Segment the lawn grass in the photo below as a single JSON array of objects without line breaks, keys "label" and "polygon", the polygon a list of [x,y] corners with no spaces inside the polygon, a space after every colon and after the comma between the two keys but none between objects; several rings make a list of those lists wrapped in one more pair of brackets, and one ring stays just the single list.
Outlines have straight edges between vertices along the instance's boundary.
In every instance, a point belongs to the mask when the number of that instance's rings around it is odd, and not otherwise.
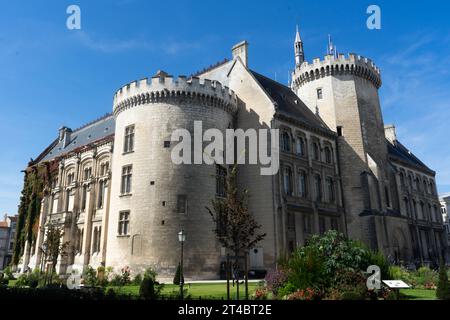
[{"label": "lawn grass", "polygon": [[[185,284],[184,288],[187,290],[187,294],[193,299],[227,299],[226,283],[195,283],[193,284]],[[107,287],[106,290],[109,288],[113,288],[116,293],[126,295],[139,296],[139,286],[135,285],[127,285],[129,286],[117,287]],[[166,284],[163,289],[162,294],[165,296],[178,296],[179,292],[179,286],[171,284]],[[255,291],[259,284],[253,282],[248,284],[249,288],[249,296],[251,296]],[[245,287],[243,284],[239,286],[240,296],[241,300],[245,298]],[[230,293],[231,299],[235,299],[236,295],[236,286],[232,287],[230,283]]]},{"label": "lawn grass", "polygon": [[436,292],[435,290],[417,289],[404,289],[406,290],[401,290],[400,293],[408,300],[437,300],[436,296]]}]

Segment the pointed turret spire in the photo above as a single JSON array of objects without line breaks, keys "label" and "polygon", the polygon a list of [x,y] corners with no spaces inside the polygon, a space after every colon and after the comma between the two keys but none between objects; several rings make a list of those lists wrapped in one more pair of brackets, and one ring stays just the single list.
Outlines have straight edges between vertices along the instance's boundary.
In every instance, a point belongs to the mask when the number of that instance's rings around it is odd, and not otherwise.
[{"label": "pointed turret spire", "polygon": [[335,46],[332,41],[331,35],[329,33],[328,38],[328,43],[327,50],[327,54],[330,55],[334,56],[336,59],[338,56],[337,51]]},{"label": "pointed turret spire", "polygon": [[294,44],[295,54],[295,59],[296,67],[300,67],[301,65],[305,60],[304,52],[303,47],[303,43],[300,36],[298,25],[296,27],[296,35]]}]

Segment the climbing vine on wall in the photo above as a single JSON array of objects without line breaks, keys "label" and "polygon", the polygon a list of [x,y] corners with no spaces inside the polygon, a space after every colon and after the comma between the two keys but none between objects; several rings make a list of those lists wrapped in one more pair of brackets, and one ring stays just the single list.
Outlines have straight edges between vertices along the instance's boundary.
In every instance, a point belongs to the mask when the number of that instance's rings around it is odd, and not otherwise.
[{"label": "climbing vine on wall", "polygon": [[24,175],[24,185],[21,194],[18,215],[16,239],[13,256],[13,264],[18,264],[20,258],[23,254],[26,241],[30,243],[34,243],[37,237],[39,226],[39,218],[41,206],[41,202],[47,189],[45,187],[49,185],[51,168],[52,168],[51,164],[47,163],[30,166],[26,169]]}]

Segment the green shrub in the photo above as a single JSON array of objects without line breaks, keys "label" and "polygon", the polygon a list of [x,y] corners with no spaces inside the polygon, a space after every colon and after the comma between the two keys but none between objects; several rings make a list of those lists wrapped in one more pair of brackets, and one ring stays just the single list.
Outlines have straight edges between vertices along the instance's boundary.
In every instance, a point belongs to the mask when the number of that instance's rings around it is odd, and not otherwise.
[{"label": "green shrub", "polygon": [[437,288],[436,293],[436,297],[441,300],[450,300],[450,285],[447,273],[447,269],[442,259],[441,260],[439,272],[439,279]]},{"label": "green shrub", "polygon": [[92,287],[97,285],[98,283],[98,279],[96,270],[91,266],[87,266],[83,276],[84,280],[84,284]]},{"label": "green shrub", "polygon": [[15,279],[12,272],[11,267],[8,266],[8,267],[4,269],[4,275],[7,280],[15,280]]},{"label": "green shrub", "polygon": [[307,246],[295,252],[292,256],[288,263],[288,267],[289,269],[287,277],[288,279],[287,286],[280,290],[280,296],[293,293],[299,290],[305,290],[308,288],[321,288],[326,282],[329,277],[325,265],[325,259],[314,246]]},{"label": "green shrub", "polygon": [[157,276],[156,272],[150,268],[148,268],[144,273],[144,277],[141,282],[140,285],[139,294],[141,298],[148,300],[154,300],[159,298],[164,285],[163,284],[159,284],[156,280],[156,276]]},{"label": "green shrub", "polygon": [[132,283],[135,285],[140,285],[143,280],[143,278],[141,274],[137,274],[133,279]]},{"label": "green shrub", "polygon": [[408,271],[408,270],[403,267],[399,266],[392,266],[389,268],[389,272],[393,280],[401,280],[405,282],[407,284],[413,287],[417,287],[417,280],[413,272]]},{"label": "green shrub", "polygon": [[122,278],[120,274],[113,274],[111,279],[109,283],[109,285],[114,286],[122,286]]},{"label": "green shrub", "polygon": [[[41,275],[40,270],[36,269],[32,272],[26,273],[19,276],[15,284],[16,287],[24,287],[37,288],[44,277],[44,275]],[[48,279],[51,277],[47,275]]]},{"label": "green shrub", "polygon": [[421,267],[414,274],[416,279],[417,285],[423,288],[427,289],[431,289],[435,288],[438,281],[438,276],[437,272],[434,271],[427,267]]}]

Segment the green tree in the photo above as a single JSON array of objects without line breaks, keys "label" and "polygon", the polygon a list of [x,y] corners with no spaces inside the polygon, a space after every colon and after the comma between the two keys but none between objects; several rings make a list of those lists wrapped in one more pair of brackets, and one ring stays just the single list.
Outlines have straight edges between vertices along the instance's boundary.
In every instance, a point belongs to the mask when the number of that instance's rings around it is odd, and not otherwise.
[{"label": "green tree", "polygon": [[236,184],[237,167],[235,164],[232,169],[228,173],[225,180],[225,198],[217,198],[212,200],[212,208],[206,207],[214,222],[216,227],[214,231],[219,242],[227,249],[232,251],[234,255],[236,271],[239,275],[239,255],[255,247],[257,243],[264,239],[267,234],[257,232],[261,227],[250,212],[248,206],[248,190],[239,191]]},{"label": "green tree", "polygon": [[436,293],[436,297],[441,300],[450,300],[450,285],[447,273],[447,269],[443,260],[444,259],[441,259],[440,264],[439,275],[439,279]]},{"label": "green tree", "polygon": [[[47,230],[45,234],[45,238],[44,245],[46,248],[46,256],[45,258],[49,260],[52,264],[51,276],[56,272],[56,267],[58,260],[59,255],[64,256],[67,254],[66,249],[69,244],[69,242],[62,243],[62,239],[64,232],[62,228],[54,224],[49,224]],[[51,283],[52,278],[50,280]]]},{"label": "green tree", "polygon": [[157,275],[155,271],[151,269],[147,269],[144,274],[144,277],[140,285],[139,294],[141,298],[148,300],[154,300],[159,298],[164,285],[156,281],[156,275]]}]

